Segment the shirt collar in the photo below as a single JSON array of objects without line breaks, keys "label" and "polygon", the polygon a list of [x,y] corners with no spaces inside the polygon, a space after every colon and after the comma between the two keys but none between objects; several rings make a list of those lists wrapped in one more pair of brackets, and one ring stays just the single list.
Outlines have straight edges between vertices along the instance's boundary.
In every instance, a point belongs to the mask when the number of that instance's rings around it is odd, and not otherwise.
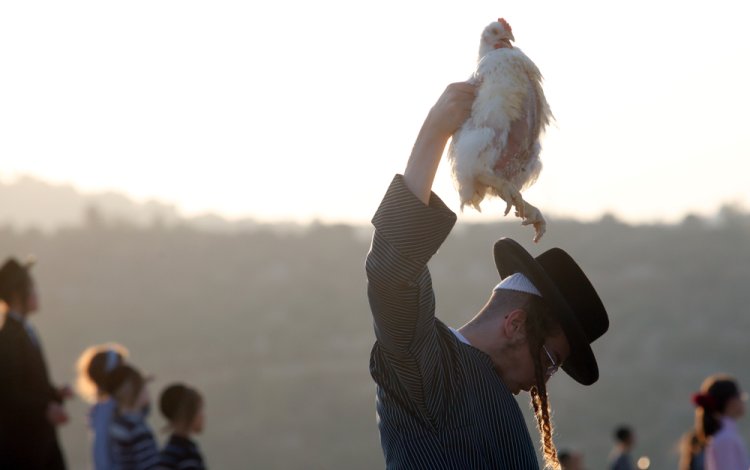
[{"label": "shirt collar", "polygon": [[471,344],[465,336],[464,336],[457,330],[453,328],[449,328],[457,338],[463,343],[471,346]]}]

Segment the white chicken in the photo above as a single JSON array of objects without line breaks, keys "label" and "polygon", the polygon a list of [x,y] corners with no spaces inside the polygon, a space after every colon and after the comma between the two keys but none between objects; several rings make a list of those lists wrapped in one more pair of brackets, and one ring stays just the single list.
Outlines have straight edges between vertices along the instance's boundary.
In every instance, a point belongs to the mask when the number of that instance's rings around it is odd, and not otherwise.
[{"label": "white chicken", "polygon": [[511,45],[515,40],[510,25],[501,18],[486,27],[481,36],[478,65],[472,79],[479,85],[469,118],[453,136],[448,152],[452,175],[458,190],[462,209],[467,203],[479,211],[481,201],[487,196],[498,196],[506,202],[505,216],[514,206],[516,215],[523,219],[522,225],[533,225],[535,229],[534,242],[538,241],[546,230],[546,223],[540,211],[522,198],[520,193],[536,181],[542,166],[539,157],[541,146],[539,140],[546,127],[553,118],[542,88],[542,76],[536,65],[518,48]]}]

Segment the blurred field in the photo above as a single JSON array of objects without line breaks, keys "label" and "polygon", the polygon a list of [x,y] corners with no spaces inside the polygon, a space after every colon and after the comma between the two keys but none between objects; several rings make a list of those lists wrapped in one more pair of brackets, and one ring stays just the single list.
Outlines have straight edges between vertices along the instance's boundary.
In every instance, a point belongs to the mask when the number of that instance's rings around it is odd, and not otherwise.
[{"label": "blurred field", "polygon": [[[212,469],[375,469],[384,467],[375,420],[374,387],[367,368],[373,339],[363,268],[371,228],[314,225],[294,229],[261,225],[242,232],[202,231],[179,223],[138,226],[89,218],[88,224],[47,232],[0,227],[1,256],[35,253],[39,261],[35,269],[43,307],[36,319],[55,381],[73,383],[73,362],[86,345],[116,340],[130,348],[134,362],[157,377],[151,388],[153,396],[169,381],[180,380],[196,385],[207,398],[207,430],[198,440]],[[635,456],[648,455],[655,469],[676,468],[675,442],[693,421],[689,398],[705,375],[721,370],[735,375],[749,388],[747,332],[750,326],[750,216],[727,208],[710,221],[691,217],[677,225],[627,226],[608,216],[593,224],[551,219],[548,233],[539,247],[530,245],[531,232],[513,224],[459,225],[430,265],[437,294],[438,317],[456,327],[479,310],[497,277],[490,254],[492,243],[502,235],[520,240],[534,255],[554,245],[566,248],[588,272],[610,312],[612,330],[594,345],[602,370],[600,382],[589,388],[580,387],[561,373],[549,383],[559,446],[584,451],[588,468],[602,468],[611,445],[611,428],[622,422],[635,427],[638,440]],[[70,468],[87,469],[88,453],[84,403],[69,404],[73,421],[61,431]],[[157,431],[165,424],[154,407],[152,422]],[[522,409],[528,411],[528,397],[521,396]]]}]

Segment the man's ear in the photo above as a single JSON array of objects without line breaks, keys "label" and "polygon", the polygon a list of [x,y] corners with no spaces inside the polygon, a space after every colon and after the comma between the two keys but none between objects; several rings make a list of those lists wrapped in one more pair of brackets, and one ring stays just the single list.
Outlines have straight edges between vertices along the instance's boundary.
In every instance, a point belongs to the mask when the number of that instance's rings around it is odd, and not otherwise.
[{"label": "man's ear", "polygon": [[504,317],[502,325],[503,335],[511,342],[524,340],[526,336],[525,326],[527,314],[524,309],[515,309],[509,313]]}]

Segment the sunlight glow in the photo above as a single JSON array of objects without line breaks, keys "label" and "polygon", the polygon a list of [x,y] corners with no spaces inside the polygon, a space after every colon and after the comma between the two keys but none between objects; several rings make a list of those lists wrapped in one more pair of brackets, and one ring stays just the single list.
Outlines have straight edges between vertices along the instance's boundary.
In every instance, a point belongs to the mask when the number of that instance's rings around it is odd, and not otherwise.
[{"label": "sunlight glow", "polygon": [[[381,2],[366,9],[349,2],[204,2],[167,0],[159,2],[4,2],[0,8],[0,60],[5,65],[0,80],[0,176],[5,182],[25,173],[54,182],[69,182],[86,191],[119,190],[139,199],[156,198],[176,204],[185,215],[209,211],[232,217],[366,222],[370,218],[393,174],[402,171],[423,117],[448,83],[467,79],[474,67],[479,34],[486,24],[502,15],[512,24],[519,46],[537,63],[545,77],[545,90],[557,122],[545,138],[542,157],[545,167],[537,184],[528,190],[526,197],[547,214],[594,218],[608,211],[630,221],[674,221],[686,213],[711,214],[723,203],[749,204],[746,175],[750,172],[750,134],[745,130],[750,102],[750,44],[740,3],[727,0],[703,4],[676,2],[520,2],[504,7],[493,1],[476,2],[470,9],[443,2]],[[435,189],[455,211],[459,205],[445,163],[439,171]],[[502,204],[488,204],[481,215],[467,209],[466,218],[491,221],[501,216]]]}]

